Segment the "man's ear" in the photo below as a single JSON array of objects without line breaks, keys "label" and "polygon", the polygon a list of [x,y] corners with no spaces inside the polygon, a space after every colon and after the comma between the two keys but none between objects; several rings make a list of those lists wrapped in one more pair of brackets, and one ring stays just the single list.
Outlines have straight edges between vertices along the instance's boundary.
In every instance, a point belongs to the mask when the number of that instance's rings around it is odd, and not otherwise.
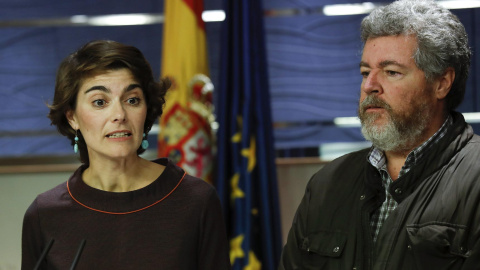
[{"label": "man's ear", "polygon": [[66,112],[65,115],[70,125],[74,130],[78,130],[79,129],[78,122],[76,118],[76,116],[73,110],[70,110]]},{"label": "man's ear", "polygon": [[445,98],[447,96],[451,89],[453,82],[455,78],[455,72],[454,68],[450,67],[448,68],[447,68],[444,74],[437,79],[437,85],[436,83],[435,93],[436,97],[440,100]]}]

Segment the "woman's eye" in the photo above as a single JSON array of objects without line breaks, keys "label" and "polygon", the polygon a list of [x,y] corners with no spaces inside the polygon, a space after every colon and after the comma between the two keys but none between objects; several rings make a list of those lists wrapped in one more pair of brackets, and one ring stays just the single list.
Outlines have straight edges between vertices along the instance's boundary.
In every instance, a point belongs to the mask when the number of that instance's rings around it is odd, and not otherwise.
[{"label": "woman's eye", "polygon": [[97,107],[103,107],[105,104],[106,103],[105,100],[101,99],[98,99],[93,101],[93,105]]},{"label": "woman's eye", "polygon": [[138,97],[135,97],[127,99],[127,103],[129,103],[131,105],[138,105],[140,103],[140,99]]}]

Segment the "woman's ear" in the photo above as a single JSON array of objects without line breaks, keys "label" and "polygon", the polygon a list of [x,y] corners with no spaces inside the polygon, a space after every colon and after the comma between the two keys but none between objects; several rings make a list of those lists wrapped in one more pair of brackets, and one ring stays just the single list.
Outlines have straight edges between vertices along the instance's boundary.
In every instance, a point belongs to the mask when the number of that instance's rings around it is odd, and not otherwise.
[{"label": "woman's ear", "polygon": [[79,129],[78,122],[76,118],[75,112],[72,110],[68,110],[65,114],[66,117],[70,125],[74,130],[78,130]]},{"label": "woman's ear", "polygon": [[437,86],[435,90],[436,97],[440,100],[445,98],[448,94],[451,89],[453,82],[455,78],[455,72],[454,68],[450,67],[448,68],[447,68],[444,74],[437,79]]}]

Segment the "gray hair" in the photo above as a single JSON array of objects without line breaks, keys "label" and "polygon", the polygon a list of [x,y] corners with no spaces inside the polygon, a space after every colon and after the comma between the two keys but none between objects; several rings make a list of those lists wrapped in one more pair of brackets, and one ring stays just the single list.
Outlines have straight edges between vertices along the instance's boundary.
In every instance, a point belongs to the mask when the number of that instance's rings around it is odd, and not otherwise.
[{"label": "gray hair", "polygon": [[468,45],[468,38],[464,27],[457,17],[448,10],[437,5],[434,1],[424,0],[401,0],[376,9],[361,22],[361,37],[364,44],[368,39],[385,36],[411,35],[416,37],[418,46],[413,58],[418,68],[425,72],[426,79],[430,81],[444,74],[447,68],[452,67],[455,71],[455,78],[450,91],[446,99],[447,103],[446,110],[454,110],[463,100],[469,71],[471,51]]}]

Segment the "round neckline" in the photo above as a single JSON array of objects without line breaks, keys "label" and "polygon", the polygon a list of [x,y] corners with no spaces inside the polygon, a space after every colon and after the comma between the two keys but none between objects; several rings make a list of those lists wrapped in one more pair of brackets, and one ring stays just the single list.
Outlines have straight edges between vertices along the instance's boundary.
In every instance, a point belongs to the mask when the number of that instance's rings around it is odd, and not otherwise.
[{"label": "round neckline", "polygon": [[163,158],[152,161],[156,163],[165,166],[163,173],[154,181],[146,186],[136,190],[124,192],[112,192],[96,189],[86,184],[82,179],[82,173],[87,168],[84,164],[78,168],[66,183],[68,192],[73,201],[81,206],[90,210],[108,214],[126,214],[138,212],[146,209],[163,201],[175,191],[182,181],[186,173],[179,167],[174,164],[167,158]]}]

